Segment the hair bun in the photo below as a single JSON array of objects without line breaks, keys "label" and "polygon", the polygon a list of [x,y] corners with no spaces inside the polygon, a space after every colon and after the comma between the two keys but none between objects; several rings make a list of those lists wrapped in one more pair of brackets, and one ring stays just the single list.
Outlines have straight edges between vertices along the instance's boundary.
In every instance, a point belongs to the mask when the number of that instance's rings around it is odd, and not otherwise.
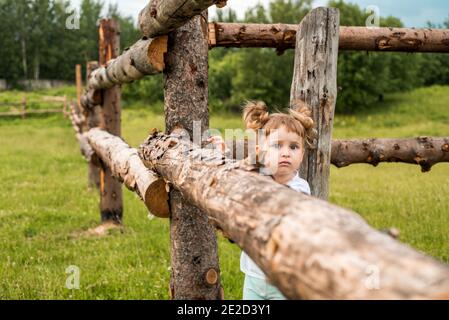
[{"label": "hair bun", "polygon": [[269,119],[269,114],[267,106],[264,101],[249,101],[244,105],[243,112],[243,119],[245,123],[246,128],[256,130],[262,128]]},{"label": "hair bun", "polygon": [[291,103],[291,108],[289,108],[289,112],[291,116],[301,123],[305,130],[305,138],[307,144],[310,148],[314,148],[313,142],[316,137],[317,133],[316,129],[314,127],[314,122],[312,118],[312,113],[311,109],[307,103],[303,101],[298,99]]},{"label": "hair bun", "polygon": [[314,127],[314,122],[312,118],[312,113],[310,108],[308,104],[305,102],[301,100],[296,100],[291,104],[291,108],[289,110],[290,114],[303,125],[304,128],[308,130]]}]

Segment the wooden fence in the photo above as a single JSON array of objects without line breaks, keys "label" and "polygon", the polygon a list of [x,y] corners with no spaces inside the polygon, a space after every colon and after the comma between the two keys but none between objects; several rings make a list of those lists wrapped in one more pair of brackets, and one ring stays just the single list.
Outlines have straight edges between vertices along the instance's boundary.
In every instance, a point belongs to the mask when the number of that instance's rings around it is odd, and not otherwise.
[{"label": "wooden fence", "polygon": [[[231,239],[259,265],[273,283],[290,299],[376,299],[449,298],[449,267],[407,246],[372,228],[356,213],[327,202],[330,163],[340,166],[363,162],[374,164],[384,161],[397,161],[418,164],[426,171],[437,162],[449,161],[449,138],[373,139],[362,141],[332,141],[331,137],[337,91],[336,84],[338,50],[363,50],[449,52],[448,30],[375,29],[339,27],[339,10],[332,8],[315,8],[297,26],[208,23],[207,8],[212,5],[224,6],[226,1],[168,0],[150,2],[138,16],[143,38],[119,55],[119,27],[113,20],[102,20],[99,27],[100,48],[99,63],[89,63],[86,88],[83,94],[79,93],[79,104],[71,106],[71,117],[82,152],[89,163],[89,181],[100,188],[100,208],[102,221],[122,222],[123,211],[121,183],[139,195],[149,210],[158,217],[170,217],[171,261],[170,293],[172,299],[224,299],[224,290],[221,284],[215,228]],[[216,46],[255,47],[295,48],[295,62],[290,101],[303,100],[311,106],[319,134],[313,150],[308,149],[300,173],[311,185],[312,197],[295,192],[254,171],[254,166],[245,160],[226,158],[212,149],[203,148],[185,137],[193,137],[195,122],[200,124],[201,134],[208,129],[208,50]],[[166,133],[153,132],[138,149],[130,147],[120,137],[120,85],[162,72],[164,76]],[[378,270],[380,285],[377,289],[366,284],[373,267]],[[78,67],[78,84],[81,78]]]},{"label": "wooden fence", "polygon": [[0,117],[20,116],[23,119],[25,119],[27,114],[40,114],[59,113],[63,113],[64,117],[68,116],[68,107],[69,102],[66,96],[45,96],[41,97],[37,100],[33,100],[33,103],[45,103],[58,104],[63,106],[61,108],[41,109],[29,109],[30,100],[28,99],[27,95],[23,95],[22,100],[19,104],[14,102],[10,103],[0,103],[0,106],[4,106],[9,107],[15,109],[15,110],[4,112],[0,112]]}]

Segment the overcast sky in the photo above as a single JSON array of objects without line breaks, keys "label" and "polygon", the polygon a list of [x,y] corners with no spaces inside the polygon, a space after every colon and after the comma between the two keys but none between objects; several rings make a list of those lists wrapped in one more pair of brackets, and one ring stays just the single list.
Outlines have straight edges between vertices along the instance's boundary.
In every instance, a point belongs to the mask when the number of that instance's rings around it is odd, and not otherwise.
[{"label": "overcast sky", "polygon": [[[425,27],[428,20],[434,23],[442,23],[445,19],[449,17],[449,0],[393,0],[348,0],[346,1],[358,4],[362,9],[370,5],[375,5],[379,7],[381,16],[385,16],[392,15],[401,19],[406,27]],[[137,21],[137,16],[140,11],[148,2],[148,0],[103,0],[105,4],[114,3],[118,4],[119,10],[126,15],[131,16]],[[228,7],[236,10],[239,17],[243,17],[245,10],[253,6],[259,2],[266,6],[270,0],[228,0]],[[328,0],[314,0],[314,7],[318,6],[322,6],[326,4]],[[72,4],[78,7],[81,0],[72,0]],[[215,7],[210,9],[210,16],[213,17],[215,13]]]}]

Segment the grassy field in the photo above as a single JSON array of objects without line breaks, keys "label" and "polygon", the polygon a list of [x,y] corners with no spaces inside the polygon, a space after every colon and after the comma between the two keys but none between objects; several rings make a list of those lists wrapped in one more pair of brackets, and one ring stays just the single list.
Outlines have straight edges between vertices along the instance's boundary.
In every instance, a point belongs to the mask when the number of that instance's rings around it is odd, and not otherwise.
[{"label": "grassy field", "polygon": [[[121,231],[116,230],[102,238],[81,236],[82,232],[97,225],[99,220],[97,192],[87,190],[87,167],[81,156],[69,121],[58,115],[31,117],[24,119],[0,119],[0,271],[0,299],[167,299],[169,275],[169,229],[167,220],[149,219],[142,202],[133,194],[124,188],[124,222],[126,227]],[[381,164],[376,168],[366,165],[356,165],[340,169],[332,168],[330,201],[358,212],[376,228],[397,227],[400,231],[402,241],[449,264],[449,164],[437,164],[429,173],[421,173],[419,166],[400,164]],[[384,102],[356,116],[336,116],[334,134],[335,138],[442,136],[449,136],[449,87],[436,86],[388,96]],[[155,113],[147,109],[133,107],[123,111],[123,138],[133,146],[138,146],[154,126],[163,129],[162,113]],[[220,262],[226,299],[241,299],[243,276],[239,271],[239,248],[219,237]],[[211,127],[219,129],[241,127],[239,115],[212,115]],[[68,290],[65,286],[67,275],[65,271],[71,265],[79,266],[81,273],[80,290]],[[0,93],[0,99],[7,97],[13,99],[22,93]]]}]

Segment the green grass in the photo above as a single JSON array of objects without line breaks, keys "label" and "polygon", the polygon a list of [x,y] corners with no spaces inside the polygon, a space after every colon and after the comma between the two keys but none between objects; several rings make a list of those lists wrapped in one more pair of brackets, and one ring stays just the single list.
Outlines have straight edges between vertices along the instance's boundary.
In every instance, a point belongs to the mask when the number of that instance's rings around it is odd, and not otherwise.
[{"label": "green grass", "polygon": [[[142,203],[134,194],[124,188],[124,232],[115,231],[103,238],[78,237],[79,233],[97,225],[99,220],[97,192],[87,190],[87,167],[81,156],[69,121],[60,115],[21,118],[0,119],[0,244],[0,299],[167,299],[169,276],[169,226],[167,220],[149,219]],[[402,241],[447,263],[449,258],[449,164],[437,164],[429,173],[421,173],[419,166],[403,164],[381,164],[375,168],[368,165],[355,165],[339,169],[331,168],[331,201],[360,213],[375,228],[395,227],[400,230]],[[392,95],[370,112],[351,116],[336,116],[334,137],[341,138],[374,137],[413,137],[419,135],[449,136],[447,107],[449,103],[449,87],[431,87],[407,93]],[[133,107],[122,111],[123,136],[132,146],[138,146],[154,126],[163,129],[163,114],[137,107]],[[244,275],[239,270],[239,248],[219,236],[220,263],[226,299],[240,299]],[[223,129],[241,127],[239,115],[212,115],[211,128]],[[67,275],[64,270],[71,265],[79,266],[81,273],[80,290],[65,289]]]}]

